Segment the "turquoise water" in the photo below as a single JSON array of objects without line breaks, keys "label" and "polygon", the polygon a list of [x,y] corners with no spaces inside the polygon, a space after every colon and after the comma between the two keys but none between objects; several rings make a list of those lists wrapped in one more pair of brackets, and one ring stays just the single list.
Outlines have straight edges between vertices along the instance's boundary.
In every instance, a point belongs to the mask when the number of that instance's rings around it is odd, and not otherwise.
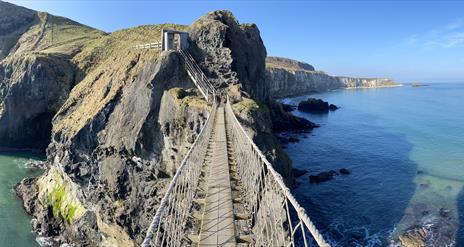
[{"label": "turquoise water", "polygon": [[[407,86],[391,88],[373,89],[343,90],[311,95],[337,105],[342,108],[328,114],[312,114],[295,111],[294,113],[321,125],[303,138],[297,143],[288,145],[287,150],[297,168],[308,170],[310,174],[343,168],[351,169],[352,174],[345,176],[338,176],[333,180],[319,184],[310,184],[305,176],[298,178],[299,185],[295,190],[296,195],[308,211],[310,216],[331,240],[335,244],[342,246],[387,246],[398,234],[415,225],[434,224],[445,234],[455,240],[459,246],[464,244],[464,84],[436,84],[424,87],[415,87]],[[295,104],[308,96],[284,100],[285,102]],[[446,218],[440,218],[440,210],[447,212]]]},{"label": "turquoise water", "polygon": [[36,154],[24,153],[0,153],[0,238],[0,247],[30,247],[39,246],[35,240],[35,238],[31,232],[30,218],[23,209],[21,201],[17,198],[13,190],[13,186],[25,177],[38,176],[41,171],[37,169],[33,169],[25,167],[25,163],[30,159],[39,159],[42,157]]}]

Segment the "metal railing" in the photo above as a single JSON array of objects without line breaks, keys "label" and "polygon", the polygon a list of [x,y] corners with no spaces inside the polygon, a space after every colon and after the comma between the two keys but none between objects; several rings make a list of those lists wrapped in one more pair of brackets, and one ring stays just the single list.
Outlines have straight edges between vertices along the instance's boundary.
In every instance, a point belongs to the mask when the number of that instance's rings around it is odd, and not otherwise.
[{"label": "metal railing", "polygon": [[235,155],[236,168],[242,198],[245,205],[248,216],[248,223],[253,239],[252,246],[311,246],[314,240],[318,245],[323,247],[330,246],[324,239],[315,226],[293,196],[281,177],[274,169],[270,163],[245,131],[235,115],[228,99],[226,107],[226,125]]},{"label": "metal railing", "polygon": [[192,80],[197,87],[208,102],[214,101],[215,100],[213,96],[215,94],[215,90],[212,84],[192,57],[189,52],[181,49],[178,49],[179,53],[181,54],[184,59],[186,68],[189,75]]},{"label": "metal railing", "polygon": [[136,49],[161,49],[162,47],[162,42],[153,42],[155,43],[151,43],[136,45],[133,47]]},{"label": "metal railing", "polygon": [[181,164],[170,183],[168,188],[150,225],[145,238],[141,246],[143,247],[156,246],[180,246],[187,231],[186,226],[187,219],[191,214],[193,201],[199,184],[199,180],[202,167],[207,151],[208,145],[213,127],[217,105],[216,103],[213,103],[213,108],[205,124],[201,130],[194,143],[184,158]]},{"label": "metal railing", "polygon": [[[188,74],[194,83],[208,102],[213,102],[213,95],[215,94],[215,90],[211,83],[198,65],[188,51],[181,49],[177,49],[182,56],[185,62],[186,69]],[[162,42],[155,42],[151,43],[136,45],[132,48],[137,49],[162,49]],[[174,41],[174,45],[179,42]]]}]

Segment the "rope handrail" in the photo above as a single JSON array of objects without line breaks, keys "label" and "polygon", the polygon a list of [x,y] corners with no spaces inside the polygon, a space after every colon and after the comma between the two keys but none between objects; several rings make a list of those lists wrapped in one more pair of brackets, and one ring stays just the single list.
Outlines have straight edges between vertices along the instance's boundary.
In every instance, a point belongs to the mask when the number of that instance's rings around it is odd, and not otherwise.
[{"label": "rope handrail", "polygon": [[[285,229],[283,220],[277,216],[275,221],[280,221],[280,233],[269,234],[273,229],[254,229],[252,231],[258,246],[273,244],[276,246],[285,243],[284,246],[295,246],[294,238],[299,224],[292,226],[289,206],[293,207],[294,211],[296,212],[300,227],[300,233],[303,239],[304,246],[309,246],[305,234],[305,230],[309,231],[319,246],[324,247],[330,246],[324,239],[306,213],[304,209],[299,204],[285,184],[280,174],[274,169],[272,165],[249,136],[233,112],[229,99],[227,97],[226,114],[227,118],[232,125],[231,133],[235,150],[239,153],[237,159],[237,166],[243,166],[236,169],[243,172],[238,175],[249,180],[249,187],[247,192],[259,191],[263,194],[268,193],[273,199],[270,203],[277,203],[278,199],[276,195],[276,189],[280,190],[284,197],[284,203],[282,203],[283,209],[290,229]],[[251,212],[255,227],[259,228],[260,223],[265,228],[270,222],[269,215],[273,211],[283,210],[275,207],[260,217],[258,211],[263,209],[265,205],[261,207],[257,204],[263,204],[266,196],[255,193],[254,197],[248,202]],[[239,152],[246,148],[244,144],[250,145],[251,149],[245,150],[249,154]],[[277,234],[283,234],[284,231],[290,232],[288,236],[281,235],[281,239],[277,239]],[[274,243],[260,244],[260,239],[270,241],[274,240]],[[257,165],[262,165],[262,167],[255,167],[256,171],[251,171],[254,162]],[[267,232],[268,234],[264,236],[259,236],[259,230]],[[260,186],[264,187],[266,184],[268,188],[255,188]],[[271,188],[276,184],[278,188]],[[267,222],[259,222],[260,219]],[[271,174],[271,176],[266,176],[266,174]],[[256,157],[250,156],[251,153]],[[287,203],[287,199],[290,204]]]},{"label": "rope handrail", "polygon": [[[278,173],[246,132],[233,111],[229,97],[225,107],[227,138],[231,141],[238,180],[238,187],[243,198],[243,204],[246,210],[247,231],[252,237],[251,246],[311,246],[314,241],[321,247],[330,247],[303,209],[299,204],[285,184],[282,176]],[[193,58],[187,51],[178,50],[185,61],[185,68],[195,84],[206,99],[213,104],[212,110],[200,132],[177,170],[166,191],[154,216],[141,246],[182,246],[190,244],[190,240],[186,240],[186,233],[191,230],[192,224],[189,219],[194,209],[194,198],[197,194],[202,166],[204,162],[210,140],[217,108],[216,91]]]},{"label": "rope handrail", "polygon": [[202,166],[207,150],[208,142],[210,138],[213,126],[217,105],[214,101],[212,110],[200,132],[196,138],[192,146],[188,151],[171,181],[167,190],[164,195],[147,231],[146,236],[141,245],[142,247],[159,246],[179,246],[184,236],[185,231],[184,227],[190,214],[192,204],[198,185]]}]

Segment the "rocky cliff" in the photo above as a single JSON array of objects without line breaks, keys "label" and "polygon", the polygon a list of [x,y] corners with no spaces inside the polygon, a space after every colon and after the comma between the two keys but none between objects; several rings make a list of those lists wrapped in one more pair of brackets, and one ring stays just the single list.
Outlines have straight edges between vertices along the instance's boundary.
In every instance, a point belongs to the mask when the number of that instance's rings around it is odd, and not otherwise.
[{"label": "rocky cliff", "polygon": [[291,162],[273,134],[274,131],[281,130],[283,125],[290,125],[299,128],[311,128],[315,126],[309,121],[283,113],[276,102],[269,98],[266,80],[265,62],[267,53],[258,28],[255,24],[240,24],[230,11],[214,11],[203,16],[192,24],[189,33],[193,45],[191,51],[203,70],[212,80],[216,87],[224,89],[224,93],[228,95],[232,101],[235,112],[255,142],[284,177],[290,185],[293,179]]},{"label": "rocky cliff", "polygon": [[66,99],[73,86],[80,80],[82,74],[78,64],[73,61],[73,57],[83,46],[85,42],[100,37],[103,33],[64,18],[52,16],[48,14],[33,11],[4,2],[0,2],[0,148],[29,148],[44,149],[50,141],[51,125],[51,119]]},{"label": "rocky cliff", "polygon": [[262,100],[266,97],[265,80],[265,66],[266,50],[260,35],[258,27],[254,24],[239,24],[230,11],[214,11],[200,18],[192,24],[190,31],[190,36],[193,42],[192,52],[202,68],[217,86],[222,88],[237,84],[241,84],[243,91],[246,91],[258,100]]},{"label": "rocky cliff", "polygon": [[399,85],[391,79],[385,78],[359,78],[336,76],[332,76],[320,71],[316,71],[313,66],[306,63],[284,58],[274,57],[268,57],[266,60],[266,87],[268,90],[268,94],[276,98],[296,96],[313,92],[320,92],[338,89],[351,88],[371,88],[392,86]]},{"label": "rocky cliff", "polygon": [[172,25],[141,26],[108,34],[66,19],[21,8],[8,3],[0,2],[0,12],[7,13],[16,10],[30,16],[30,22],[18,21],[13,13],[6,18],[13,27],[7,43],[1,43],[3,58],[0,63],[0,146],[8,148],[47,148],[47,169],[41,177],[24,179],[16,188],[17,194],[23,199],[25,209],[34,217],[33,230],[55,245],[69,243],[79,246],[135,246],[141,242],[168,183],[209,115],[212,106],[202,99],[187,75],[180,55],[176,52],[131,49],[132,45],[160,40],[161,29],[166,28],[190,31],[191,52],[217,86],[234,99],[234,108],[250,134],[290,184],[292,182],[291,163],[272,134],[272,123],[269,108],[265,103],[265,63],[266,51],[256,26],[251,24],[240,24],[229,11],[218,11],[207,14],[190,26]]}]

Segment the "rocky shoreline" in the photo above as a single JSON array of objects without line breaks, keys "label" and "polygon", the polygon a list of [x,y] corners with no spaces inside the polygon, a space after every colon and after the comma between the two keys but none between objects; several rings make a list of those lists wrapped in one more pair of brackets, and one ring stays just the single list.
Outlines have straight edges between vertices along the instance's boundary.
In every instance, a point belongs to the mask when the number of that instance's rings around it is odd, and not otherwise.
[{"label": "rocky shoreline", "polygon": [[[392,231],[388,239],[381,239],[390,246],[401,247],[451,246],[456,246],[456,237],[458,233],[456,231],[459,227],[458,211],[451,205],[447,205],[445,202],[427,201],[427,198],[412,198],[403,218],[398,223]],[[316,173],[306,170],[294,169],[294,177],[300,177],[307,174],[306,179],[298,181],[297,186],[303,183],[310,183],[317,187],[319,183],[324,183],[343,175],[350,175],[352,171],[345,168],[324,171]],[[290,132],[279,133],[282,145],[287,145],[299,143],[301,138],[307,138],[306,133]],[[418,170],[417,175],[419,179],[417,182],[417,190],[422,191],[433,189],[430,183],[429,179],[431,175],[422,170]],[[310,98],[301,102],[313,101],[317,105],[316,110],[310,109],[309,112],[316,114],[321,114],[319,104],[324,103],[323,112],[327,112],[329,103]],[[352,240],[357,243],[363,239],[364,234],[356,235],[351,236]],[[295,110],[295,105],[288,105],[287,108],[291,111]],[[447,186],[445,190],[451,191],[454,188]],[[423,178],[427,175],[429,178]]]}]

